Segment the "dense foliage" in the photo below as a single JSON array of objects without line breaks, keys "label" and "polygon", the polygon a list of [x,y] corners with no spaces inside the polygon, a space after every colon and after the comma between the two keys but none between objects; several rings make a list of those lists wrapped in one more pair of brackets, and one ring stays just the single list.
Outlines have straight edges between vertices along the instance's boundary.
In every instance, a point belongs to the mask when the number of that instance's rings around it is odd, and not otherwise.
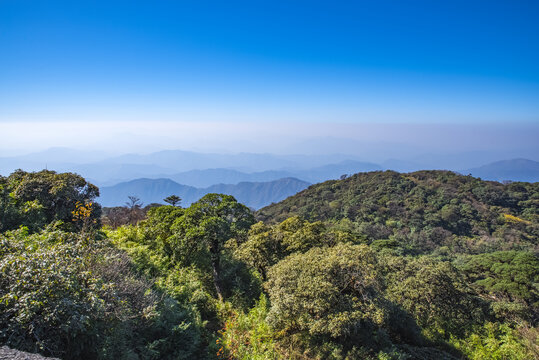
[{"label": "dense foliage", "polygon": [[209,194],[184,209],[177,198],[166,199],[172,205],[143,207],[134,197],[123,207],[106,209],[102,229],[97,218],[102,210],[92,202],[98,190],[74,174],[46,172],[28,174],[20,171],[0,180],[1,210],[0,261],[0,344],[63,358],[196,359],[526,359],[539,358],[539,266],[538,249],[539,189],[537,184],[515,183],[505,185],[440,171],[411,173],[375,172],[315,185],[295,196],[257,212],[258,224],[250,210],[229,195]]},{"label": "dense foliage", "polygon": [[2,230],[19,228],[0,233],[0,343],[23,350],[70,359],[122,358],[171,359],[192,359],[201,353],[200,317],[191,305],[178,302],[169,295],[155,288],[149,278],[137,274],[130,259],[125,252],[115,249],[97,228],[99,224],[100,207],[92,202],[99,190],[76,174],[59,174],[49,171],[26,173],[19,171],[6,178],[1,178],[2,204]]},{"label": "dense foliage", "polygon": [[454,253],[479,253],[497,250],[526,250],[537,251],[539,244],[539,183],[518,183],[504,184],[486,181],[445,171],[423,171],[406,174],[388,171],[382,172],[360,173],[339,181],[329,181],[311,186],[306,190],[281,202],[259,210],[256,215],[261,221],[279,222],[296,215],[311,221],[321,221],[343,222],[351,228],[355,234],[369,241],[384,239],[395,240],[410,252],[427,253],[437,249]]},{"label": "dense foliage", "polygon": [[160,292],[153,291],[151,283],[133,272],[129,259],[126,254],[109,247],[97,232],[87,237],[53,228],[46,229],[39,234],[29,235],[25,227],[16,231],[7,232],[0,236],[0,341],[10,346],[29,351],[35,351],[68,359],[121,358],[178,358],[189,359],[197,353],[200,340],[196,315],[192,310]]},{"label": "dense foliage", "polygon": [[[31,232],[37,231],[53,221],[62,221],[68,226],[82,225],[80,223],[72,222],[73,214],[77,207],[77,203],[90,204],[99,196],[99,189],[78,175],[70,173],[59,173],[45,170],[34,173],[29,173],[19,170],[6,177],[0,176],[0,232],[16,229],[22,225],[27,226]],[[93,210],[90,215],[91,222],[98,223],[101,213],[99,204],[93,204]]]}]

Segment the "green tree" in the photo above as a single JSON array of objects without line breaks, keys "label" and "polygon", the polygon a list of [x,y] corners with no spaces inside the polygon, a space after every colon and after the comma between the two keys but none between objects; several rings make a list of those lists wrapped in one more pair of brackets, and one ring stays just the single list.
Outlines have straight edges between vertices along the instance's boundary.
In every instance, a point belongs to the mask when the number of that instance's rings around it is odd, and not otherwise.
[{"label": "green tree", "polygon": [[276,225],[267,225],[262,222],[257,223],[251,227],[247,241],[244,242],[235,249],[235,256],[259,271],[265,281],[268,268],[275,264],[287,256],[295,252],[305,252],[313,247],[330,246],[340,242],[346,242],[353,239],[347,233],[337,230],[328,230],[322,222],[318,221],[313,223],[303,220],[299,216],[294,216]]},{"label": "green tree", "polygon": [[291,344],[297,342],[306,347],[306,351],[320,353],[315,358],[348,359],[359,359],[370,358],[367,354],[374,354],[383,349],[391,349],[393,342],[421,345],[423,341],[420,331],[411,316],[386,299],[383,292],[384,284],[375,252],[367,245],[354,245],[350,243],[339,243],[332,247],[315,247],[304,253],[295,253],[288,256],[269,269],[266,286],[271,305],[267,319],[277,332],[287,339],[292,339]]},{"label": "green tree", "polygon": [[179,205],[182,199],[179,196],[175,195],[170,195],[164,199],[164,201],[172,205],[172,206],[176,206],[177,203]]},{"label": "green tree", "polygon": [[366,245],[339,244],[332,248],[314,248],[302,254],[298,253],[290,255],[270,269],[266,286],[271,301],[270,320],[277,328],[287,331],[300,330],[312,335],[323,335],[335,338],[347,338],[367,324],[382,324],[384,316],[383,311],[377,304],[382,284],[380,276],[376,269],[376,258],[374,252]]},{"label": "green tree", "polygon": [[128,210],[128,220],[131,225],[135,225],[144,218],[144,212],[142,208],[143,204],[139,198],[135,196],[128,196],[129,202],[128,200],[125,204]]},{"label": "green tree", "polygon": [[173,252],[171,245],[174,241],[173,239],[174,235],[173,226],[174,222],[184,214],[184,210],[182,208],[169,206],[160,206],[149,209],[147,213],[147,218],[141,225],[147,243],[154,249],[159,250],[169,256],[171,256]]},{"label": "green tree", "polygon": [[491,253],[468,256],[459,267],[466,275],[468,280],[477,291],[484,297],[495,301],[494,309],[499,316],[506,317],[512,317],[517,316],[524,319],[536,321],[539,317],[539,259],[534,253],[523,251],[499,251]]},{"label": "green tree", "polygon": [[245,205],[238,203],[233,196],[220,194],[211,193],[206,195],[186,209],[182,217],[180,217],[175,225],[179,232],[177,236],[178,240],[183,241],[190,247],[202,245],[208,250],[210,257],[213,279],[215,290],[219,299],[222,299],[221,272],[221,257],[225,242],[233,238],[237,238],[241,237],[245,238],[250,227],[254,222],[254,218],[251,212]]},{"label": "green tree", "polygon": [[76,233],[55,230],[52,226],[37,234],[28,235],[25,228],[0,234],[0,343],[19,349],[67,359],[161,358],[166,359],[187,359],[200,358],[200,323],[190,308],[152,289],[152,283],[133,272],[130,259],[125,254],[109,247],[104,238],[92,238],[85,242],[80,241]]},{"label": "green tree", "polygon": [[283,257],[285,252],[281,243],[275,235],[274,228],[259,221],[250,228],[247,241],[244,242],[235,249],[234,254],[237,258],[243,261],[256,270],[261,274],[263,280],[266,280],[267,276],[267,269],[279,261]]},{"label": "green tree", "polygon": [[[73,221],[73,213],[78,202],[84,204],[92,203],[99,195],[99,190],[96,186],[89,183],[81,176],[71,173],[57,173],[53,171],[45,170],[38,172],[30,173],[18,170],[6,178],[0,178],[0,231],[4,231],[17,228],[21,225],[27,226],[31,231],[36,231],[54,221],[60,221],[73,230],[79,229]],[[101,214],[101,207],[94,203],[91,219],[98,228]]]},{"label": "green tree", "polygon": [[291,253],[299,251],[304,252],[313,247],[325,245],[326,236],[324,236],[326,231],[325,225],[319,221],[311,223],[302,219],[298,216],[294,216],[283,221],[276,227],[275,234],[288,253]]},{"label": "green tree", "polygon": [[437,260],[425,256],[418,258],[387,257],[382,260],[386,269],[387,297],[400,305],[414,316],[420,326],[438,333],[445,337],[450,334],[462,334],[466,327],[479,323],[483,317],[483,312],[480,299],[467,287],[462,275],[451,263]]}]

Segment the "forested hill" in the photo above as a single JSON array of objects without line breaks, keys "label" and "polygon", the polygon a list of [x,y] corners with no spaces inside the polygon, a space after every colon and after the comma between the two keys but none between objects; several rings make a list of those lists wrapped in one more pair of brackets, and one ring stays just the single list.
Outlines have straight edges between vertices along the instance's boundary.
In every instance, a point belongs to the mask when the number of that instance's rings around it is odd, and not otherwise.
[{"label": "forested hill", "polygon": [[458,251],[461,246],[477,248],[499,248],[500,242],[506,242],[505,247],[536,248],[539,235],[539,183],[513,183],[505,185],[497,182],[484,181],[470,176],[464,176],[448,171],[422,171],[405,174],[389,171],[358,173],[343,180],[329,181],[311,186],[307,189],[279,203],[267,206],[256,213],[258,219],[273,223],[283,221],[291,216],[298,215],[308,220],[327,220],[351,223],[357,233],[371,240],[390,238],[424,250],[429,250],[441,246],[449,246]]}]

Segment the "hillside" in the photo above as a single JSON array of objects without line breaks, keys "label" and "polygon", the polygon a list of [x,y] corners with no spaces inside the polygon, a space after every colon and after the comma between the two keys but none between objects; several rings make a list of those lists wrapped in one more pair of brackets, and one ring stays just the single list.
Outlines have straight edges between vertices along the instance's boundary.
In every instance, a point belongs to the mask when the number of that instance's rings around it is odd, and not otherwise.
[{"label": "hillside", "polygon": [[500,243],[506,243],[506,247],[527,248],[537,248],[539,235],[539,183],[514,183],[506,185],[444,171],[422,171],[405,174],[390,171],[380,172],[360,173],[339,181],[329,181],[311,186],[307,189],[279,203],[260,209],[256,214],[258,219],[272,223],[283,221],[291,216],[298,215],[310,221],[321,220],[339,221],[346,219],[358,234],[371,241],[379,239],[394,239],[416,250],[430,250],[443,246],[448,246],[458,253],[463,247],[480,248],[498,247]]},{"label": "hillside", "polygon": [[242,182],[238,184],[229,185],[221,184],[203,188],[198,188],[191,186],[183,185],[169,179],[149,179],[143,178],[117,184],[113,186],[105,187],[101,187],[99,201],[104,206],[110,207],[123,205],[127,200],[129,196],[137,196],[144,204],[157,203],[163,203],[163,199],[168,196],[174,194],[182,197],[182,205],[188,206],[206,194],[211,193],[222,193],[234,196],[241,202],[248,206],[256,209],[269,204],[280,201],[306,188],[309,183],[293,178],[285,178],[268,182]]},{"label": "hillside", "polygon": [[503,181],[507,180],[514,181],[539,182],[539,162],[525,159],[513,159],[511,160],[498,161],[483,166],[462,171],[462,173],[467,174],[487,180],[498,181]]}]

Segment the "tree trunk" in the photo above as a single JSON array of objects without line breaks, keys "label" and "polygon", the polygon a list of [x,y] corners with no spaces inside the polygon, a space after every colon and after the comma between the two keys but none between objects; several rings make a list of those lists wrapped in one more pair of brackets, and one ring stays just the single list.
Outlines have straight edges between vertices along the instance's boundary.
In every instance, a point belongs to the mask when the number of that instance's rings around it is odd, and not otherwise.
[{"label": "tree trunk", "polygon": [[215,288],[219,301],[222,301],[223,297],[222,296],[222,292],[220,282],[220,261],[219,254],[212,254],[211,257],[212,266],[213,274],[213,280]]}]

